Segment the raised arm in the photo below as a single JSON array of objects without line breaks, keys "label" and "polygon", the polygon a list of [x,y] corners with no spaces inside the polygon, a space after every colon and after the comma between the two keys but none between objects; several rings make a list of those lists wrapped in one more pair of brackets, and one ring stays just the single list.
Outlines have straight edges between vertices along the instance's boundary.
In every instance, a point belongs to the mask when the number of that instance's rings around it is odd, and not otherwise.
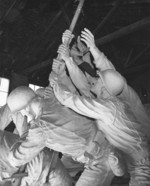
[{"label": "raised arm", "polygon": [[[68,87],[72,92],[76,92],[76,88],[75,87],[66,73],[66,67],[64,61],[62,59],[56,58],[58,59],[54,59],[53,62],[52,67],[52,71],[61,77],[61,79],[62,83],[66,84]],[[62,42],[67,48],[68,46],[72,40],[73,36],[74,37],[73,33],[72,35],[70,30],[66,30],[62,35]],[[62,54],[57,53],[59,54],[58,56]]]},{"label": "raised arm", "polygon": [[64,60],[68,70],[69,74],[70,77],[72,81],[77,88],[80,92],[82,94],[88,97],[92,97],[92,94],[90,92],[90,85],[88,83],[87,79],[83,73],[77,65],[73,60],[70,56],[69,58],[69,51],[68,47],[65,47],[67,46],[63,44],[59,46],[58,53],[61,54],[61,55]]},{"label": "raised arm", "polygon": [[57,59],[54,59],[53,62],[52,68],[53,72],[57,74],[60,78],[61,79],[61,83],[64,84],[68,87],[71,92],[75,92],[77,91],[71,80],[66,73],[65,67],[65,63]]},{"label": "raised arm", "polygon": [[79,91],[80,93],[89,97],[93,96],[92,95],[90,92],[90,87],[88,83],[87,79],[85,75],[78,66],[75,62],[74,62],[72,57],[70,57],[70,51],[69,46],[66,45],[64,41],[68,40],[68,38],[72,38],[70,40],[74,37],[71,32],[72,31],[66,30],[63,34],[62,38],[63,44],[59,46],[58,51],[57,51],[60,56],[61,54],[61,56],[65,62],[67,69],[69,73],[69,75],[72,81],[75,86]]},{"label": "raised arm", "polygon": [[93,56],[94,60],[94,63],[97,68],[102,71],[109,69],[115,69],[115,67],[113,65],[107,58],[98,48],[95,43],[94,36],[87,28],[83,28],[85,29],[81,32],[81,41],[85,42],[90,51]]}]

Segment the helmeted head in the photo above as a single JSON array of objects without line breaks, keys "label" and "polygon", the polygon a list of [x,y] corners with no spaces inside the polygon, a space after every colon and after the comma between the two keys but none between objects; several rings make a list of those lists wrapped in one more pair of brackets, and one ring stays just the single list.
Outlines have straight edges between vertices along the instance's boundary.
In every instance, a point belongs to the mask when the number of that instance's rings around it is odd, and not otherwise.
[{"label": "helmeted head", "polygon": [[36,95],[34,91],[30,88],[26,86],[19,86],[10,93],[7,99],[7,104],[10,109],[12,113],[15,113],[23,109],[28,106],[28,105],[31,101],[32,99],[36,97]]},{"label": "helmeted head", "polygon": [[[97,94],[97,96],[99,91],[99,95],[102,94],[102,89],[106,89],[109,94],[109,95],[113,96],[117,96],[118,95],[122,92],[125,85],[125,79],[116,71],[112,69],[110,69],[103,71],[99,71],[98,74],[100,77],[97,81],[95,85],[94,85],[92,89],[93,89],[93,92]],[[95,92],[94,91],[95,89]]]}]

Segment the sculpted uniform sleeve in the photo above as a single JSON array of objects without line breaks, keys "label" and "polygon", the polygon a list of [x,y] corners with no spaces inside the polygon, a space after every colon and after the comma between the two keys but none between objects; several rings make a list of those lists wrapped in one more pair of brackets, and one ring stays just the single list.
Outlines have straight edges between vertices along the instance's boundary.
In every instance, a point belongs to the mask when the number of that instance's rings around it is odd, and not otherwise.
[{"label": "sculpted uniform sleeve", "polygon": [[[149,135],[150,131],[150,120],[141,101],[138,95],[135,90],[131,87],[125,82],[125,84],[123,90],[121,94],[117,96],[122,101],[128,104],[130,107],[134,115],[140,123],[140,124],[144,126],[145,133],[150,139]],[[95,65],[101,70],[114,69],[115,71],[115,67],[113,65],[104,54],[97,49],[95,48],[96,49],[91,49],[93,56],[96,55],[95,58]],[[122,78],[124,78],[123,76]]]},{"label": "sculpted uniform sleeve", "polygon": [[99,119],[103,121],[101,122],[108,123],[112,123],[115,113],[115,107],[113,103],[109,101],[97,100],[79,96],[68,91],[68,89],[64,86],[58,84],[58,82],[57,81],[53,87],[55,95],[60,102],[67,107],[68,107],[80,114],[94,119]]},{"label": "sculpted uniform sleeve", "polygon": [[[129,105],[131,106],[133,111],[135,112],[133,113],[137,112],[136,116],[137,114],[137,117],[139,113],[141,117],[141,113],[145,112],[144,109],[144,108],[139,97],[132,87],[130,87],[126,82],[123,90],[123,92],[117,97],[121,98],[122,101],[125,101],[131,104]],[[101,71],[109,69],[113,69],[116,70],[112,63],[108,59],[96,46],[95,48],[91,48],[91,52],[95,58],[95,63],[96,67],[100,69]]]},{"label": "sculpted uniform sleeve", "polygon": [[67,59],[69,60],[65,60],[66,65],[69,72],[69,74],[71,78],[71,79],[74,84],[80,91],[86,95],[88,95],[90,97],[91,95],[89,91],[90,89],[90,87],[87,80],[85,76],[78,66],[74,63],[73,59],[71,57],[69,58]]},{"label": "sculpted uniform sleeve", "polygon": [[[132,87],[130,87],[126,82],[122,93],[118,96],[117,97],[121,99],[124,103],[125,102],[130,105],[131,108],[135,116],[142,125],[147,128],[149,132],[150,130],[150,121],[142,103],[138,95]],[[91,48],[91,53],[92,53],[95,60],[95,63],[96,67],[100,69],[101,71],[109,69],[113,69],[116,70],[112,63],[108,59],[96,46],[95,48]]]},{"label": "sculpted uniform sleeve", "polygon": [[11,149],[15,143],[19,140],[19,136],[7,131],[1,131],[0,129],[0,168],[1,170],[0,174],[2,177],[3,178],[8,172],[8,177],[10,176],[18,170],[18,169],[12,166],[9,161],[8,156],[11,150]]},{"label": "sculpted uniform sleeve", "polygon": [[76,89],[71,80],[67,75],[65,72],[64,74],[60,76],[61,80],[62,83],[66,85],[71,92],[76,92]]},{"label": "sculpted uniform sleeve", "polygon": [[[140,121],[142,120],[142,121],[143,125],[147,124],[148,120],[148,116],[146,116],[145,110],[141,101],[139,97],[132,87],[130,87],[126,82],[122,93],[118,96],[121,100],[127,102],[125,103],[129,103],[135,115],[138,119]],[[109,69],[113,69],[116,70],[112,63],[108,59],[96,46],[95,48],[91,48],[91,53],[92,53],[95,60],[95,63],[96,67],[100,69],[101,71]],[[143,120],[141,119],[145,119]]]},{"label": "sculpted uniform sleeve", "polygon": [[21,139],[20,142],[16,143],[12,149],[8,157],[9,161],[12,166],[17,167],[25,164],[31,161],[45,146],[45,138],[43,132],[41,128],[32,128],[34,129],[29,129],[29,130],[26,136]]},{"label": "sculpted uniform sleeve", "polygon": [[9,109],[7,105],[5,105],[1,107],[0,110],[0,130],[4,130],[9,124],[12,120],[11,115],[10,109]]},{"label": "sculpted uniform sleeve", "polygon": [[[125,82],[124,88],[122,92],[119,96],[116,96],[122,101],[130,105],[132,111],[139,122],[143,125],[146,130],[145,131],[147,135],[148,136],[149,136],[150,130],[150,122],[149,118],[141,101],[138,95],[132,87],[131,87]],[[112,63],[108,59],[96,46],[95,48],[91,48],[91,52],[95,60],[95,64],[97,68],[99,68],[101,71],[109,69],[113,69],[116,70]]]},{"label": "sculpted uniform sleeve", "polygon": [[113,65],[103,53],[95,46],[96,47],[91,47],[90,50],[91,54],[92,54],[94,59],[94,63],[99,70],[103,71],[109,69],[114,69],[115,71],[115,67]]},{"label": "sculpted uniform sleeve", "polygon": [[118,147],[123,150],[126,150],[126,148],[133,149],[141,148],[141,136],[143,139],[145,138],[141,132],[139,122],[138,124],[136,120],[132,113],[128,107],[125,108],[125,105],[115,99],[116,100],[96,100],[78,96],[71,93],[63,87],[60,86],[56,83],[54,86],[54,91],[57,98],[62,104],[72,109],[78,113],[88,117],[90,117],[97,120],[97,127],[105,133],[109,142],[118,148]]},{"label": "sculpted uniform sleeve", "polygon": [[134,115],[143,127],[143,130],[145,130],[145,134],[150,138],[149,136],[150,132],[150,120],[147,113],[146,112],[146,111],[143,104],[142,103],[138,95],[132,87],[130,87],[126,82],[123,90],[123,91],[118,97],[124,102],[125,102],[130,105],[132,111]]}]

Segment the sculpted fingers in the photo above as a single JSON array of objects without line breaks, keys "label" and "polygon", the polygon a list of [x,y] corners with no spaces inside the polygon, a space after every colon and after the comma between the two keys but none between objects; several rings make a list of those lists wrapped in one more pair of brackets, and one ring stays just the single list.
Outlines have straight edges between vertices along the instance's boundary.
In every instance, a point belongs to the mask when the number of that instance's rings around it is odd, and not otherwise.
[{"label": "sculpted fingers", "polygon": [[87,32],[90,37],[94,39],[94,36],[91,32],[91,31],[86,28],[84,28],[85,32]]},{"label": "sculpted fingers", "polygon": [[94,46],[95,44],[94,37],[92,33],[87,29],[83,29],[85,30],[81,32],[81,41],[85,42],[87,46],[88,48],[89,46],[89,48]]},{"label": "sculpted fingers", "polygon": [[62,38],[62,43],[65,44],[70,44],[70,43],[72,40],[74,36],[70,30],[67,30],[63,33]]},{"label": "sculpted fingers", "polygon": [[50,85],[53,87],[55,84],[58,78],[56,73],[52,72],[51,72],[49,77]]},{"label": "sculpted fingers", "polygon": [[45,88],[44,94],[44,98],[48,98],[46,99],[51,98],[51,95],[53,95],[53,91],[52,87],[49,86]]},{"label": "sculpted fingers", "polygon": [[57,52],[59,53],[57,54],[60,54],[63,60],[67,60],[65,59],[69,58],[69,49],[66,45],[62,44],[63,45],[60,45]]},{"label": "sculpted fingers", "polygon": [[53,71],[58,74],[59,72],[60,67],[62,62],[59,60],[55,59],[53,60],[52,69]]}]

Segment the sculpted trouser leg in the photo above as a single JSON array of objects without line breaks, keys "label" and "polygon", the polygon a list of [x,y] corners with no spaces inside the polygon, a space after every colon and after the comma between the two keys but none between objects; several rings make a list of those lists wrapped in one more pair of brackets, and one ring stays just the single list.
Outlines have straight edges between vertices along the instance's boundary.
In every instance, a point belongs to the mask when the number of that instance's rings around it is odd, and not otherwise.
[{"label": "sculpted trouser leg", "polygon": [[[88,160],[86,164],[85,162],[85,168],[82,174],[76,184],[76,186],[110,186],[111,183],[114,176],[122,176],[125,174],[126,170],[126,165],[123,159],[124,159],[123,155],[120,151],[109,144],[108,141],[105,140],[98,145],[100,147],[96,153],[92,155],[92,152],[94,152],[94,148],[89,155],[87,151],[87,153],[85,153],[85,161],[87,156],[88,157],[89,157],[89,162]],[[91,156],[92,157],[92,156],[94,157],[90,159]],[[95,143],[98,144],[98,141]]]},{"label": "sculpted trouser leg", "polygon": [[80,162],[75,161],[69,156],[63,155],[61,159],[62,162],[65,167],[70,175],[72,176],[70,177],[75,177],[77,173],[78,174],[80,171],[81,173],[84,169],[84,164],[82,163],[78,163]]},{"label": "sculpted trouser leg", "polygon": [[76,186],[110,186],[112,180],[114,176],[114,175],[110,168],[109,170],[107,167],[107,165],[98,164],[92,167],[89,167],[85,168],[84,172],[82,174],[76,184]]},{"label": "sculpted trouser leg", "polygon": [[97,158],[92,159],[94,160],[89,160],[89,162],[85,164],[85,168],[79,179],[76,184],[76,186],[110,186],[112,180],[114,176],[114,175],[113,171],[112,171],[108,161],[108,157],[110,152],[110,147],[105,144],[107,146],[102,147]]},{"label": "sculpted trouser leg", "polygon": [[[40,150],[38,155],[34,157],[31,161],[27,162],[26,169],[25,171],[28,173],[28,177],[23,177],[19,186],[28,186],[26,185],[35,186],[42,186],[45,182],[50,168],[50,164],[52,156],[52,152],[48,149],[45,148],[45,149],[41,151]],[[21,173],[23,172],[18,172],[21,166],[12,166],[9,161],[9,155],[12,150],[15,146],[20,140],[19,136],[10,132],[2,131],[0,131],[0,150],[1,170],[1,178],[9,178],[13,176],[13,175],[17,173]],[[72,180],[67,172],[65,168],[60,161],[60,159],[57,159],[57,162],[55,166],[52,170],[49,175],[48,184],[52,186],[56,186],[60,185],[60,183],[64,186],[71,186],[72,184]],[[16,161],[16,163],[19,158],[22,158],[22,154],[21,152]],[[12,179],[11,181],[15,184],[17,181],[17,179]],[[28,147],[32,148],[33,144],[32,142]],[[34,154],[34,150],[30,149],[30,153],[33,151]],[[11,184],[11,182],[7,182],[6,184]],[[28,150],[27,149],[27,154],[29,154]],[[34,140],[34,136],[31,135],[33,138]]]},{"label": "sculpted trouser leg", "polygon": [[149,158],[144,158],[138,161],[131,161],[133,162],[129,161],[128,163],[128,167],[130,175],[130,181],[129,185],[132,186],[150,186],[150,162]]},{"label": "sculpted trouser leg", "polygon": [[[27,186],[25,185],[36,186],[40,186],[44,185],[51,186],[72,186],[72,179],[67,172],[65,168],[61,162],[59,158],[58,158],[56,163],[52,169],[50,168],[51,164],[52,153],[53,152],[48,149],[44,149],[44,150],[40,152],[38,156],[36,156],[29,164],[28,162],[26,170],[28,173],[28,177],[24,177],[22,180],[22,182],[21,186]],[[51,170],[49,174],[49,169]],[[48,179],[47,177],[48,175]]]},{"label": "sculpted trouser leg", "polygon": [[50,186],[72,186],[73,182],[73,180],[70,176],[66,169],[59,158],[58,157],[58,161],[57,161],[55,166],[54,169],[53,168],[49,176],[49,180]]}]

